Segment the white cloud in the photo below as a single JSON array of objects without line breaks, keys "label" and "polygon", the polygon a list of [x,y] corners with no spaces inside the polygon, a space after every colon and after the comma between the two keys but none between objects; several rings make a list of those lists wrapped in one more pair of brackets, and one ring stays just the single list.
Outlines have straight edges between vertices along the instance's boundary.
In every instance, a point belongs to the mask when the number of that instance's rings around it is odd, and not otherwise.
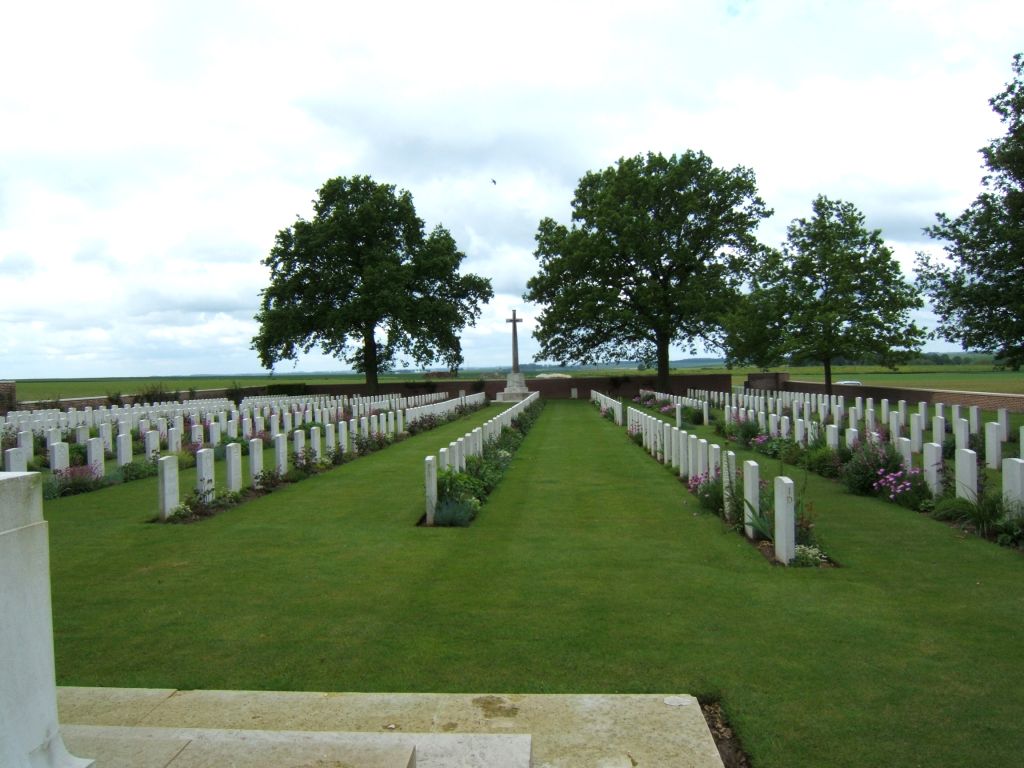
[{"label": "white cloud", "polygon": [[[534,268],[533,235],[542,216],[566,222],[577,178],[637,152],[703,150],[720,166],[749,165],[775,217],[760,229],[764,241],[778,245],[791,218],[806,215],[817,193],[851,201],[888,237],[906,269],[915,249],[936,249],[921,233],[938,211],[957,213],[978,193],[980,147],[1004,131],[986,103],[1006,82],[1024,23],[1019,4],[1007,2],[729,3],[725,7],[664,2],[526,2],[511,6],[467,2],[352,4],[318,2],[18,4],[6,10],[0,37],[0,68],[11,74],[0,96],[0,296],[1,375],[23,377],[256,371],[259,363],[248,345],[266,269],[260,265],[278,230],[309,214],[316,188],[331,176],[365,173],[411,191],[428,228],[443,222],[468,256],[464,268],[492,277],[498,295],[479,325],[464,335],[467,365],[507,365],[510,333],[503,321],[514,305],[532,320],[520,297]],[[338,368],[331,359],[311,354],[300,362],[302,368]],[[536,350],[526,322],[520,336],[524,360]]]}]

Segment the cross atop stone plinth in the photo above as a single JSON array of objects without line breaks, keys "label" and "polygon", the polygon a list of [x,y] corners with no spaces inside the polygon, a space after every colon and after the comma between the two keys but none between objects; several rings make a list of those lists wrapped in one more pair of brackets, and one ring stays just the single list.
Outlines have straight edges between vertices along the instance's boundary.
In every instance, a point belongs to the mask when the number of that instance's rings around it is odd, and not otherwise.
[{"label": "cross atop stone plinth", "polygon": [[523,322],[523,318],[516,318],[516,309],[512,309],[512,318],[505,321],[512,324],[512,350],[513,354],[512,373],[520,373],[518,354],[517,323]]},{"label": "cross atop stone plinth", "polygon": [[525,382],[525,376],[520,372],[518,354],[518,345],[517,324],[523,322],[522,318],[516,317],[516,310],[513,310],[511,319],[505,321],[512,324],[513,360],[512,371],[508,374],[506,387],[504,391],[497,394],[497,400],[501,401],[512,402],[520,401],[530,394]]}]

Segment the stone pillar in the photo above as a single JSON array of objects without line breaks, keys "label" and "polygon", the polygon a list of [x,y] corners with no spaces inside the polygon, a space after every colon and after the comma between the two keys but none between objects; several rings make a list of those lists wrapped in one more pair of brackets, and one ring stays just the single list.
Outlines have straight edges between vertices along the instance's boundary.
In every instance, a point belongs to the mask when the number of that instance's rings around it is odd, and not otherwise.
[{"label": "stone pillar", "polygon": [[932,441],[941,445],[945,442],[945,438],[946,419],[941,415],[937,415],[932,417]]},{"label": "stone pillar", "polygon": [[5,768],[89,768],[94,762],[70,756],[60,734],[57,709],[49,562],[48,530],[42,514],[42,482],[39,473],[2,473],[0,477],[0,583],[0,593],[0,650],[0,761]]},{"label": "stone pillar", "polygon": [[795,493],[793,481],[789,477],[779,476],[774,479],[774,498],[775,502],[774,527],[774,541],[775,557],[778,562],[788,565],[795,558]]}]

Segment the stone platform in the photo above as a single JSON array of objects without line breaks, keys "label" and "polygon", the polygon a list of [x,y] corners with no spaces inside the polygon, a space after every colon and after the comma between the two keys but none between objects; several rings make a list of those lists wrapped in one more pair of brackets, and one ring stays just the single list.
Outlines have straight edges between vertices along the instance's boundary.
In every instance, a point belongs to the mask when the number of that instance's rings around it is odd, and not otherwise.
[{"label": "stone platform", "polygon": [[338,768],[345,766],[392,768],[459,766],[466,768],[537,768],[671,766],[686,768],[721,768],[722,764],[697,701],[688,695],[390,694],[216,691],[58,687],[61,730],[71,752],[96,759],[96,768],[208,768],[227,766],[254,768]]}]

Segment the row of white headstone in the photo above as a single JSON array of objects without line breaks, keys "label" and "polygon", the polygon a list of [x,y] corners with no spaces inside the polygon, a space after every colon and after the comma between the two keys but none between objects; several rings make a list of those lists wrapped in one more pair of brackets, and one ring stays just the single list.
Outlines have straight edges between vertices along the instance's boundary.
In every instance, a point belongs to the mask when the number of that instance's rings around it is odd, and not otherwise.
[{"label": "row of white headstone", "polygon": [[[918,417],[917,429],[923,432],[930,420],[935,433],[935,418],[945,420],[948,406],[950,421],[954,423],[963,417],[967,420],[969,434],[977,435],[982,433],[982,409],[978,406],[949,405],[939,402],[932,406],[926,401],[919,401],[914,410],[906,400],[900,400],[893,404],[885,397],[880,400],[877,415],[874,398],[855,397],[851,407],[847,410],[845,397],[841,395],[828,396],[818,393],[794,392],[762,392],[751,390],[743,394],[721,393],[719,397],[727,419],[736,410],[775,413],[781,418],[788,410],[793,420],[801,417],[808,422],[815,416],[823,424],[830,421],[840,427],[848,420],[851,427],[863,421],[870,432],[878,422],[897,434],[914,428],[914,415]],[[996,409],[1000,442],[1009,440],[1009,411],[1006,407]]]},{"label": "row of white headstone", "polygon": [[39,435],[43,435],[56,428],[63,430],[76,430],[79,426],[97,430],[102,424],[114,425],[127,421],[132,429],[136,429],[143,418],[153,422],[158,418],[170,419],[180,414],[194,421],[203,421],[215,412],[235,409],[234,403],[225,399],[213,399],[180,403],[138,404],[124,407],[118,406],[78,409],[72,407],[63,411],[56,409],[9,412],[5,417],[0,415],[0,430],[21,431],[27,430]]},{"label": "row of white headstone", "polygon": [[405,411],[408,424],[415,423],[429,416],[436,416],[447,418],[460,407],[474,407],[487,405],[486,394],[481,392],[470,395],[461,392],[458,398],[411,407]]},{"label": "row of white headstone", "polygon": [[[681,429],[659,418],[630,407],[627,411],[627,429],[642,436],[642,444],[651,456],[678,471],[680,479],[695,477],[710,479],[721,476],[723,484],[723,497],[727,510],[734,505],[737,456],[733,451],[722,451],[722,446]],[[796,536],[795,493],[793,481],[786,476],[777,476],[774,481],[774,500],[775,504],[774,543],[775,557],[778,562],[788,565],[795,556]],[[759,464],[749,459],[743,466],[744,511],[745,533],[749,539],[755,538],[752,523],[753,511],[760,509],[760,479]]]},{"label": "row of white headstone", "polygon": [[621,401],[617,400],[595,390],[591,390],[590,395],[591,401],[598,405],[602,413],[610,409],[614,416],[614,423],[619,426],[623,426],[623,414]]},{"label": "row of white headstone", "polygon": [[690,390],[686,396],[676,395],[641,389],[639,392],[641,399],[646,399],[646,396],[652,396],[659,401],[667,401],[674,405],[676,426],[682,428],[682,407],[690,408],[698,410],[702,413],[704,424],[710,424],[710,417],[711,401],[707,392]]},{"label": "row of white headstone", "polygon": [[301,421],[308,422],[336,421],[370,415],[375,412],[402,411],[452,399],[449,392],[442,391],[423,395],[411,396],[387,395],[367,396],[355,395],[300,397],[266,396],[245,398],[238,408],[244,412],[261,413],[266,419],[272,412],[302,414]]},{"label": "row of white headstone", "polygon": [[73,407],[64,410],[52,409],[28,411],[13,411],[4,416],[0,415],[0,431],[8,430],[13,432],[30,431],[42,436],[54,429],[73,430],[81,426],[97,429],[103,424],[117,425],[127,420],[131,430],[138,429],[142,420],[154,423],[160,419],[171,421],[181,417],[195,423],[209,424],[214,419],[219,420],[222,432],[226,429],[225,414],[233,414],[233,418],[263,416],[266,420],[274,413],[291,413],[295,423],[339,420],[347,409],[350,416],[357,419],[374,411],[393,411],[422,406],[450,399],[448,391],[401,398],[396,395],[372,396],[305,397],[299,398],[271,397],[246,398],[239,407],[226,398],[177,402],[171,402],[77,409]]},{"label": "row of white headstone", "polygon": [[[355,450],[357,437],[382,434],[392,437],[403,430],[406,411],[398,410],[366,415],[335,423],[329,420],[308,428],[308,439],[304,429],[276,432],[271,439],[274,450],[274,471],[279,477],[287,473],[289,452],[288,439],[290,433],[292,444],[291,454],[318,461],[336,450],[346,453]],[[162,521],[168,519],[180,505],[177,456],[169,456],[158,459],[158,478],[159,517]],[[215,498],[214,451],[210,448],[203,448],[196,452],[197,469],[196,492],[203,501],[210,502]],[[242,488],[241,447],[240,443],[230,443],[226,445],[225,455],[228,492],[240,492]],[[263,471],[263,441],[259,438],[249,439],[249,468],[251,485],[258,487],[259,477]],[[473,405],[482,402],[475,396],[454,398],[446,403],[450,412],[460,405]],[[290,422],[292,412],[286,412],[280,415],[286,423]],[[272,411],[270,418],[273,427],[278,414]],[[257,422],[263,418],[257,415]]]},{"label": "row of white headstone", "polygon": [[533,392],[524,399],[515,403],[501,413],[460,438],[439,449],[437,456],[426,456],[424,462],[425,492],[425,521],[427,526],[433,526],[438,499],[437,480],[438,472],[449,468],[459,472],[466,471],[466,457],[471,456],[483,456],[484,445],[498,438],[503,428],[510,426],[515,418],[540,397],[539,392]]},{"label": "row of white headstone", "polygon": [[[845,400],[843,396],[828,397],[814,393],[781,392],[777,398],[771,394],[719,394],[726,422],[756,419],[760,430],[772,437],[791,438],[804,446],[817,440],[820,425],[824,424],[826,446],[836,451],[839,447],[839,426],[844,420]],[[913,468],[913,454],[922,454],[922,471],[929,490],[937,497],[941,492],[945,467],[942,452],[946,432],[945,405],[938,402],[932,410],[932,442],[924,443],[923,427],[929,412],[929,403],[920,401],[916,411],[908,414],[908,404],[901,399],[893,410],[886,398],[880,402],[883,423],[888,423],[890,438],[899,452],[905,469]],[[1019,514],[1024,511],[1024,426],[1020,432],[1020,458],[1003,458],[1001,445],[1008,437],[1008,409],[1002,408],[997,411],[999,421],[985,424],[985,459],[987,468],[1000,472],[1004,501]],[[978,489],[977,453],[969,448],[969,434],[976,434],[981,410],[975,405],[967,409],[970,418],[961,418],[962,406],[952,405],[950,414],[953,419],[955,493],[959,497],[976,502]],[[878,443],[881,438],[875,424],[874,399],[857,397],[846,417],[849,425],[844,432],[845,445],[852,450],[861,440],[860,423],[864,424],[865,439]],[[791,433],[790,416],[782,412],[790,408],[795,422]],[[770,409],[766,415],[765,410],[741,409],[745,405]],[[812,410],[816,406],[820,420],[814,421]],[[909,438],[901,435],[909,422]],[[834,423],[827,423],[830,414]]]}]

